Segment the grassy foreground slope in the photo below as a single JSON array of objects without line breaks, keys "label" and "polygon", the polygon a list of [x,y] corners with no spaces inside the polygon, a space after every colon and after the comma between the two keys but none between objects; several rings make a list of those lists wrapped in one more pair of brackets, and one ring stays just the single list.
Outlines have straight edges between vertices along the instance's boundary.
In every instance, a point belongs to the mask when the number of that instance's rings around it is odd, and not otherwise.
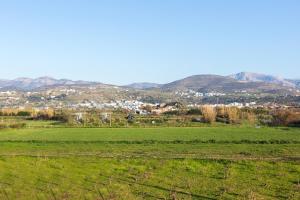
[{"label": "grassy foreground slope", "polygon": [[145,199],[300,199],[300,129],[229,127],[208,127],[206,128],[163,128],[141,129],[77,129],[69,128],[5,130],[0,131],[0,199]]}]

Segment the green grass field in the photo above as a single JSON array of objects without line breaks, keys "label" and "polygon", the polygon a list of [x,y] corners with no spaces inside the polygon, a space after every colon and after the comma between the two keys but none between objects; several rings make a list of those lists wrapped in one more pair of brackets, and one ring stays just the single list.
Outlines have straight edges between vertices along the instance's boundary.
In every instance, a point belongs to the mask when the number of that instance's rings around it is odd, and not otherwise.
[{"label": "green grass field", "polygon": [[300,129],[290,128],[265,128],[233,127],[174,128],[125,128],[121,129],[71,128],[48,128],[6,129],[0,131],[0,199],[156,199],[300,199]]}]

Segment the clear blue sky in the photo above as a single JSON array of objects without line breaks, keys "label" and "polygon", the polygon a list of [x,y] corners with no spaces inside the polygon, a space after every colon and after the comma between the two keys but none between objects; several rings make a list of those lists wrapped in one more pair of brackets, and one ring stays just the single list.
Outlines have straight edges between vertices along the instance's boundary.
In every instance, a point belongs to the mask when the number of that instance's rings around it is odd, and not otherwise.
[{"label": "clear blue sky", "polygon": [[191,75],[208,73],[225,75],[242,71],[248,71],[266,73],[291,78],[300,78],[300,0],[294,0],[218,0],[89,0],[0,0],[0,78],[7,79],[22,77],[52,76],[56,78],[64,78],[100,81],[107,83],[122,84],[144,81],[163,83]]}]

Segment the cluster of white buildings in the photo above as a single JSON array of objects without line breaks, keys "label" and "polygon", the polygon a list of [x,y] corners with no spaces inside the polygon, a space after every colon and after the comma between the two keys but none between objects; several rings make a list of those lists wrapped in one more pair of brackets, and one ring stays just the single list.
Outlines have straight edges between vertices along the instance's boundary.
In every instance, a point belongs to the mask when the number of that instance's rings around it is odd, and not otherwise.
[{"label": "cluster of white buildings", "polygon": [[18,96],[16,91],[1,91],[0,94],[0,104],[1,106],[10,105],[15,105],[20,99],[20,97]]},{"label": "cluster of white buildings", "polygon": [[73,105],[72,107],[77,108],[88,108],[107,109],[124,109],[136,112],[140,114],[148,114],[148,112],[143,109],[144,107],[148,105],[153,106],[152,104],[148,104],[140,101],[134,100],[121,100],[113,101],[105,103],[98,103],[94,101],[87,100],[83,102],[78,104]]},{"label": "cluster of white buildings", "polygon": [[59,91],[66,94],[66,95],[75,94],[77,91],[74,89],[70,89],[64,88],[66,89],[60,89]]},{"label": "cluster of white buildings", "polygon": [[187,91],[177,91],[176,90],[175,95],[177,95],[181,97],[191,98],[192,97],[208,97],[219,96],[223,96],[227,95],[225,93],[213,92],[204,93],[193,91],[195,90],[189,90]]},{"label": "cluster of white buildings", "polygon": [[7,95],[5,96],[10,95],[15,95],[16,93],[16,91],[2,91],[1,90],[0,95]]},{"label": "cluster of white buildings", "polygon": [[244,103],[233,102],[233,103],[228,104],[225,106],[239,107],[239,108],[246,107],[251,107],[256,106],[256,102]]},{"label": "cluster of white buildings", "polygon": [[143,106],[146,104],[140,101],[134,100],[118,100],[120,101],[116,101],[108,103],[104,103],[103,105],[107,107],[116,108],[120,108],[130,110],[138,110]]},{"label": "cluster of white buildings", "polygon": [[[210,106],[217,107],[236,107],[240,108],[247,107],[257,107],[257,106],[256,102],[242,103],[236,102],[232,102],[234,103],[224,104],[210,104]],[[189,108],[198,107],[203,105],[195,104],[192,104],[188,105]]]}]

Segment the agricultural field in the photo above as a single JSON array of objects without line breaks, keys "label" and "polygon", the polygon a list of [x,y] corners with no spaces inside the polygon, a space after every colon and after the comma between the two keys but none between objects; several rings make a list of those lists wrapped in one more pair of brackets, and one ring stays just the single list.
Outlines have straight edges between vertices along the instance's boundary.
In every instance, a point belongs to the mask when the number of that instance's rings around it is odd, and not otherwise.
[{"label": "agricultural field", "polygon": [[58,126],[54,128],[29,127],[21,129],[4,129],[0,131],[0,199],[98,199],[102,200],[111,199],[300,199],[300,129],[294,128],[239,127],[235,126],[214,127],[174,128],[62,128]]}]

